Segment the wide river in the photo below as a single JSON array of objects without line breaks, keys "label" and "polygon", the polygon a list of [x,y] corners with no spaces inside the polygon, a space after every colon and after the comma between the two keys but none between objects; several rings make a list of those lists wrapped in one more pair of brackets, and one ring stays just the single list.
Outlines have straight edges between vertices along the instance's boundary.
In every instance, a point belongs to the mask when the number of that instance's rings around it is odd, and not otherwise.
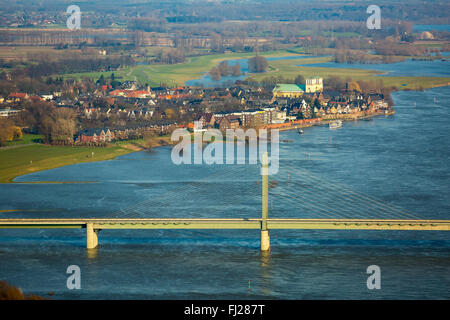
[{"label": "wide river", "polygon": [[[259,255],[259,231],[102,230],[99,237],[99,250],[88,252],[85,248],[85,230],[68,230],[1,229],[0,234],[0,278],[20,287],[25,291],[45,296],[53,292],[52,299],[190,299],[258,299],[450,299],[450,233],[442,231],[379,231],[271,230],[271,255]],[[270,178],[273,183],[270,190],[269,216],[295,218],[306,217],[325,218],[336,217],[450,219],[450,87],[441,87],[422,92],[410,91],[396,92],[393,96],[397,113],[393,116],[376,118],[372,121],[345,122],[341,129],[331,130],[325,126],[307,128],[302,136],[294,130],[280,133],[280,172]],[[109,161],[73,165],[19,177],[15,181],[24,183],[0,185],[0,210],[19,210],[0,213],[0,218],[21,217],[259,217],[261,205],[259,168],[255,165],[174,165],[171,160],[171,147],[162,147],[150,152],[138,152]],[[66,286],[68,265],[78,265],[81,270],[81,290],[69,290]],[[381,290],[367,290],[367,268],[375,264],[381,269]],[[34,181],[92,181],[96,183],[25,183]]]}]

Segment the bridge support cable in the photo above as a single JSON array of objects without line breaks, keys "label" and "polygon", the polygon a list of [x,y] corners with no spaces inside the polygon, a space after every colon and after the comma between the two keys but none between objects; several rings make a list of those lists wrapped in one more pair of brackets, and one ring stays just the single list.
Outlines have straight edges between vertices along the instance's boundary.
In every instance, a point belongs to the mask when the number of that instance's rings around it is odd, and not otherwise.
[{"label": "bridge support cable", "polygon": [[289,173],[297,174],[299,180],[314,182],[314,184],[322,188],[322,189],[339,191],[345,196],[349,198],[353,199],[357,201],[365,201],[365,204],[376,205],[380,207],[390,211],[390,213],[396,213],[400,216],[404,216],[413,219],[420,219],[420,218],[411,213],[407,212],[400,208],[394,206],[372,196],[361,193],[351,190],[348,186],[341,184],[333,183],[329,181],[322,178],[318,177],[307,171],[303,169],[292,169]]},{"label": "bridge support cable", "polygon": [[[186,203],[193,202],[194,196],[208,191],[208,184],[212,183],[219,185],[224,194],[231,198],[235,194],[236,201],[242,200],[242,194],[235,192],[237,182],[242,179],[241,185],[248,186],[245,190],[255,197],[257,197],[256,188],[256,182],[252,181],[242,180],[243,168],[236,168],[235,166],[226,168],[229,170],[222,170],[211,175],[209,175],[197,180],[182,182],[171,190],[165,191],[164,194],[153,194],[147,199],[127,208],[115,212],[114,215],[118,217],[130,217],[134,216],[143,217],[150,217],[154,214],[158,214],[158,208],[173,208],[174,211],[178,209],[172,205],[182,203],[184,208]],[[254,192],[251,191],[253,187]],[[179,212],[184,210],[177,210]]]},{"label": "bridge support cable", "polygon": [[[334,206],[340,206],[346,209],[354,208],[358,215],[366,211],[368,215],[367,217],[373,218],[380,213],[384,213],[380,216],[386,217],[386,215],[390,215],[390,217],[400,217],[403,219],[420,219],[419,217],[391,206],[377,199],[354,191],[345,186],[334,184],[314,176],[309,173],[298,175],[298,169],[287,172],[287,177],[280,186],[294,186],[300,188],[295,190],[301,190],[306,193],[315,198],[315,201],[329,199],[330,204]],[[277,187],[272,192],[275,196]],[[305,183],[310,187],[305,189]],[[282,178],[282,175],[278,176]]]},{"label": "bridge support cable", "polygon": [[[300,189],[296,192],[292,191],[286,191],[279,189],[276,194],[274,191],[271,195],[278,196],[290,197],[295,201],[296,199],[297,205],[305,206],[305,204],[314,208],[326,208],[324,211],[331,213],[336,217],[345,218],[374,218],[378,213],[383,212],[384,209],[373,208],[363,203],[359,203],[355,201],[348,201],[348,199],[336,197],[333,198],[328,195],[332,192],[323,192],[313,189]],[[332,207],[333,212],[329,211]],[[366,215],[362,214],[367,211]]]}]

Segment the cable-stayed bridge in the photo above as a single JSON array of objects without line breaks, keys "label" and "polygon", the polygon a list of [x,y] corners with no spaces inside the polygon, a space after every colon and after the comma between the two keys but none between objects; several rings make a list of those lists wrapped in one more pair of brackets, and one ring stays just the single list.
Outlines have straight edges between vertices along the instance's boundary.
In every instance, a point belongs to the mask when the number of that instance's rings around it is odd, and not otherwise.
[{"label": "cable-stayed bridge", "polygon": [[[109,217],[65,219],[0,219],[0,228],[86,228],[86,244],[88,249],[97,248],[99,231],[109,229],[212,229],[242,229],[261,230],[261,251],[270,250],[270,242],[269,231],[279,229],[378,230],[421,230],[425,231],[440,230],[450,231],[450,220],[437,220],[423,219],[401,208],[343,185],[334,183],[314,175],[306,170],[293,168],[288,171],[278,173],[275,179],[270,180],[267,171],[267,153],[263,159],[262,175],[251,180],[243,179],[242,171],[230,166],[226,173],[226,180],[221,172],[182,184],[168,191],[157,193],[150,198],[129,207],[115,211]],[[210,202],[201,203],[202,196],[216,184],[220,184],[220,193],[240,218],[228,218],[186,217],[186,208],[198,208],[204,217],[221,211],[221,206]],[[169,205],[173,211],[170,218],[148,218]],[[259,218],[245,218],[247,213],[256,208],[261,214]],[[290,218],[277,218],[289,215]]]}]

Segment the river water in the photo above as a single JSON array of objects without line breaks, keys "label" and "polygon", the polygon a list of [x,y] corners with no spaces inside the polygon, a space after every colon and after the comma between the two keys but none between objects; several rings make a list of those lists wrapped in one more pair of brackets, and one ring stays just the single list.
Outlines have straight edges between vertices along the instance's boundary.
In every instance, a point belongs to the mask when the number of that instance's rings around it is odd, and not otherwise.
[{"label": "river water", "polygon": [[[340,63],[330,62],[302,65],[300,66],[311,67],[338,68],[343,68],[347,69],[351,68],[371,70],[377,70],[385,73],[378,75],[384,77],[388,76],[403,77],[417,77],[421,76],[426,77],[444,77],[448,76],[449,72],[448,66],[450,62],[448,61],[437,60],[429,61],[415,61],[411,59],[407,59],[402,62],[391,63],[363,64],[354,63],[356,64]],[[444,51],[443,56],[448,56],[448,53]]]},{"label": "river water", "polygon": [[[53,299],[277,299],[450,299],[450,234],[443,231],[341,231],[319,230],[271,230],[271,255],[259,255],[259,231],[102,230],[99,237],[100,249],[87,252],[84,230],[52,230],[0,229],[0,277],[28,292],[45,296],[53,291]],[[269,179],[278,181],[270,190],[269,217],[290,218],[312,217],[316,218],[337,217],[450,219],[450,142],[448,138],[450,118],[450,87],[441,87],[422,92],[406,91],[393,93],[397,113],[393,116],[376,118],[372,121],[345,122],[341,129],[331,130],[325,126],[307,128],[302,136],[291,130],[280,133],[280,171]],[[255,165],[173,165],[170,147],[161,147],[150,153],[142,152],[125,155],[114,160],[73,165],[23,176],[16,179],[21,184],[0,184],[0,210],[20,210],[16,212],[1,212],[0,217],[210,217],[259,217],[261,204],[259,167]],[[68,265],[78,265],[81,270],[81,290],[69,290],[66,286]],[[381,271],[381,290],[368,290],[366,269],[369,265],[378,265]],[[92,181],[96,183],[25,183],[34,181]]]},{"label": "river water", "polygon": [[439,25],[414,25],[413,28],[413,32],[419,33],[420,32],[427,31],[431,32],[432,31],[450,31],[450,25],[448,24],[443,24]]}]

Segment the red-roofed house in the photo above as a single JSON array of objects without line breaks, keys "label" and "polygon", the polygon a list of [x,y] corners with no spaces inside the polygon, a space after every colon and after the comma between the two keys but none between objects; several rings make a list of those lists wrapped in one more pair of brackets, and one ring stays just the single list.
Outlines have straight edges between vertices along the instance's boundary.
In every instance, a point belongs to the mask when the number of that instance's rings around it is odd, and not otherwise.
[{"label": "red-roofed house", "polygon": [[128,90],[123,90],[118,89],[111,91],[109,94],[109,95],[114,96],[125,96],[125,95],[127,91]]},{"label": "red-roofed house", "polygon": [[149,91],[143,90],[135,90],[137,91],[133,91],[125,95],[128,97],[131,98],[146,98],[151,97],[151,93]]},{"label": "red-roofed house", "polygon": [[105,92],[106,91],[113,88],[112,87],[111,85],[102,85],[101,87],[101,91]]},{"label": "red-roofed house", "polygon": [[44,100],[39,96],[30,96],[29,99],[34,102],[40,101]]},{"label": "red-roofed house", "polygon": [[8,98],[13,100],[14,101],[20,101],[28,99],[29,97],[27,93],[14,92],[9,94]]}]

